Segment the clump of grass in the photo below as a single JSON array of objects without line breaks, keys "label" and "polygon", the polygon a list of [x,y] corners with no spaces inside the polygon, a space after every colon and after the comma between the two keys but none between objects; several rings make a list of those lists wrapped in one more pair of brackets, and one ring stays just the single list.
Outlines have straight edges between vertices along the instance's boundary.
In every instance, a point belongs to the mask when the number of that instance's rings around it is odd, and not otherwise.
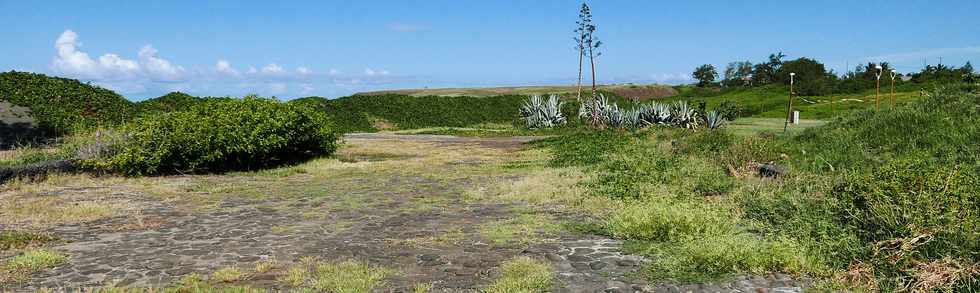
[{"label": "clump of grass", "polygon": [[664,242],[677,240],[691,235],[721,235],[734,230],[733,219],[716,208],[708,204],[684,200],[673,200],[662,198],[652,198],[646,201],[641,202],[614,213],[607,221],[606,230],[613,236],[626,239],[647,240]]},{"label": "clump of grass", "polygon": [[212,273],[211,276],[212,280],[214,280],[225,283],[229,283],[241,281],[247,279],[248,274],[236,266],[230,266],[228,267],[224,267]]},{"label": "clump of grass", "polygon": [[27,247],[43,245],[45,243],[57,240],[57,238],[49,235],[31,232],[11,230],[9,231],[4,231],[0,232],[0,251],[15,249],[22,249]]},{"label": "clump of grass", "polygon": [[551,290],[554,280],[554,273],[550,265],[544,262],[527,257],[518,257],[505,262],[500,267],[500,273],[496,280],[494,280],[484,292],[489,293],[530,293],[547,292]]},{"label": "clump of grass", "polygon": [[254,273],[264,273],[269,272],[279,266],[278,262],[273,258],[263,260],[259,261],[254,264]]},{"label": "clump of grass", "polygon": [[431,291],[433,287],[433,283],[419,283],[414,286],[413,291],[415,293],[427,293]]},{"label": "clump of grass", "polygon": [[503,246],[524,246],[549,236],[555,233],[560,229],[559,225],[555,223],[551,217],[541,214],[522,214],[513,218],[488,223],[481,227],[480,234],[492,241],[494,245]]},{"label": "clump of grass", "polygon": [[289,286],[298,287],[304,284],[309,274],[308,269],[304,266],[299,265],[295,265],[288,268],[278,279],[281,282]]},{"label": "clump of grass", "polygon": [[367,264],[349,260],[338,263],[322,263],[317,265],[314,269],[310,283],[310,287],[317,290],[331,292],[346,293],[369,292],[383,285],[385,279],[388,275],[393,274],[391,270],[380,267],[371,266]]},{"label": "clump of grass", "polygon": [[278,279],[281,283],[292,287],[310,289],[319,292],[336,292],[340,293],[369,292],[383,286],[387,277],[394,273],[394,271],[383,267],[369,265],[365,263],[351,260],[339,262],[324,262],[315,257],[303,257],[295,264],[289,267]]},{"label": "clump of grass", "polygon": [[67,262],[67,256],[48,250],[42,249],[30,249],[10,259],[0,267],[0,283],[6,280],[16,282],[22,281],[31,275],[62,264]]}]

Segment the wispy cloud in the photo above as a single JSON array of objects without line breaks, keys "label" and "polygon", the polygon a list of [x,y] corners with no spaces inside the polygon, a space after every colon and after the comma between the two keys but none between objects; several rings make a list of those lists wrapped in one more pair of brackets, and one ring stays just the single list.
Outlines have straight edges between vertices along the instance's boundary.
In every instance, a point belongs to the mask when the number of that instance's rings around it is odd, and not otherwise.
[{"label": "wispy cloud", "polygon": [[415,32],[427,30],[428,26],[420,24],[415,23],[393,22],[387,25],[387,28],[392,31],[399,32]]}]

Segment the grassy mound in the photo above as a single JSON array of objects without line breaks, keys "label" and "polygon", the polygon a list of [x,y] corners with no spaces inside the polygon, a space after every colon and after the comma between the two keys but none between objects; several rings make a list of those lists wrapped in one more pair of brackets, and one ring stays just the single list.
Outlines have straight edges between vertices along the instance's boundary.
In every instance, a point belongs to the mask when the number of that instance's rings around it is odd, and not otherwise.
[{"label": "grassy mound", "polygon": [[335,150],[338,137],[329,119],[321,112],[268,99],[247,97],[241,100],[233,99],[211,99],[192,106],[188,109],[155,115],[142,116],[128,123],[118,131],[98,133],[75,144],[84,166],[100,170],[136,175],[182,172],[217,172],[229,170],[246,170],[292,162],[314,156],[327,155]]},{"label": "grassy mound", "polygon": [[32,116],[42,130],[51,135],[58,135],[69,133],[74,129],[89,128],[96,126],[118,124],[130,118],[134,112],[133,104],[121,96],[109,90],[87,84],[71,79],[52,77],[39,74],[12,71],[0,74],[0,101],[5,101],[18,106],[29,108]]}]

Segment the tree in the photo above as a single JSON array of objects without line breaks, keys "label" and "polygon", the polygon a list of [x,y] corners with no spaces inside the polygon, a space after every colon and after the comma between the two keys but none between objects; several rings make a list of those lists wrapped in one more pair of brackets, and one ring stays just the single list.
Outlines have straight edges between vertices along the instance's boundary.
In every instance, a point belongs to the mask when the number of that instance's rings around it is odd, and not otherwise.
[{"label": "tree", "polygon": [[756,64],[752,71],[753,81],[759,84],[765,84],[774,82],[776,79],[776,73],[784,62],[780,60],[786,56],[781,52],[770,54],[767,62]]},{"label": "tree", "polygon": [[753,67],[751,62],[747,61],[736,61],[728,64],[724,73],[724,77],[723,84],[728,87],[739,86],[748,84],[752,76]]},{"label": "tree", "polygon": [[795,89],[798,94],[812,96],[829,94],[832,89],[832,85],[837,77],[830,72],[828,72],[823,64],[815,60],[803,57],[795,60],[784,62],[776,74],[777,81],[788,85],[790,81],[790,73],[796,73],[794,80],[796,85]]},{"label": "tree", "polygon": [[580,32],[582,40],[581,42],[584,48],[588,53],[590,63],[592,80],[592,96],[595,97],[597,93],[596,74],[596,70],[595,59],[602,54],[598,50],[602,43],[595,36],[595,32],[597,28],[592,22],[592,16],[590,7],[587,4],[583,3],[580,14],[579,26],[584,30]]},{"label": "tree", "polygon": [[718,74],[714,66],[710,64],[705,64],[696,68],[692,75],[698,82],[697,86],[702,87],[710,85],[717,79]]},{"label": "tree", "polygon": [[574,39],[576,42],[576,49],[578,53],[578,68],[577,91],[577,100],[581,102],[582,83],[583,73],[583,60],[586,53],[586,39],[588,32],[588,27],[591,22],[591,17],[589,7],[583,3],[578,16],[578,20],[576,22],[576,28],[574,31],[576,35]]}]

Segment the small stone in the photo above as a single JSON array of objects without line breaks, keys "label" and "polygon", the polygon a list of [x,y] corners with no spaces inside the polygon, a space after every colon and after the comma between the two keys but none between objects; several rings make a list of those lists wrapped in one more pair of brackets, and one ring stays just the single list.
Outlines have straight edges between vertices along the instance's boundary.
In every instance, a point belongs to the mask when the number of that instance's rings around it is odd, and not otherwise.
[{"label": "small stone", "polygon": [[627,267],[631,267],[636,265],[636,262],[632,260],[620,259],[622,260],[617,260],[616,263],[619,266]]},{"label": "small stone", "polygon": [[590,267],[588,263],[580,262],[574,262],[576,263],[571,263],[571,266],[576,269],[581,270],[589,270],[590,268]]},{"label": "small stone", "polygon": [[556,262],[558,262],[562,260],[562,258],[558,255],[553,253],[549,253],[544,256],[551,261]]},{"label": "small stone", "polygon": [[607,264],[603,262],[596,261],[589,264],[589,265],[592,270],[600,270],[605,267],[606,267]]},{"label": "small stone", "polygon": [[567,257],[568,260],[574,262],[586,262],[591,260],[591,259],[587,257],[582,255],[575,254]]},{"label": "small stone", "polygon": [[423,254],[418,257],[420,260],[429,262],[437,260],[441,256],[434,254]]}]

